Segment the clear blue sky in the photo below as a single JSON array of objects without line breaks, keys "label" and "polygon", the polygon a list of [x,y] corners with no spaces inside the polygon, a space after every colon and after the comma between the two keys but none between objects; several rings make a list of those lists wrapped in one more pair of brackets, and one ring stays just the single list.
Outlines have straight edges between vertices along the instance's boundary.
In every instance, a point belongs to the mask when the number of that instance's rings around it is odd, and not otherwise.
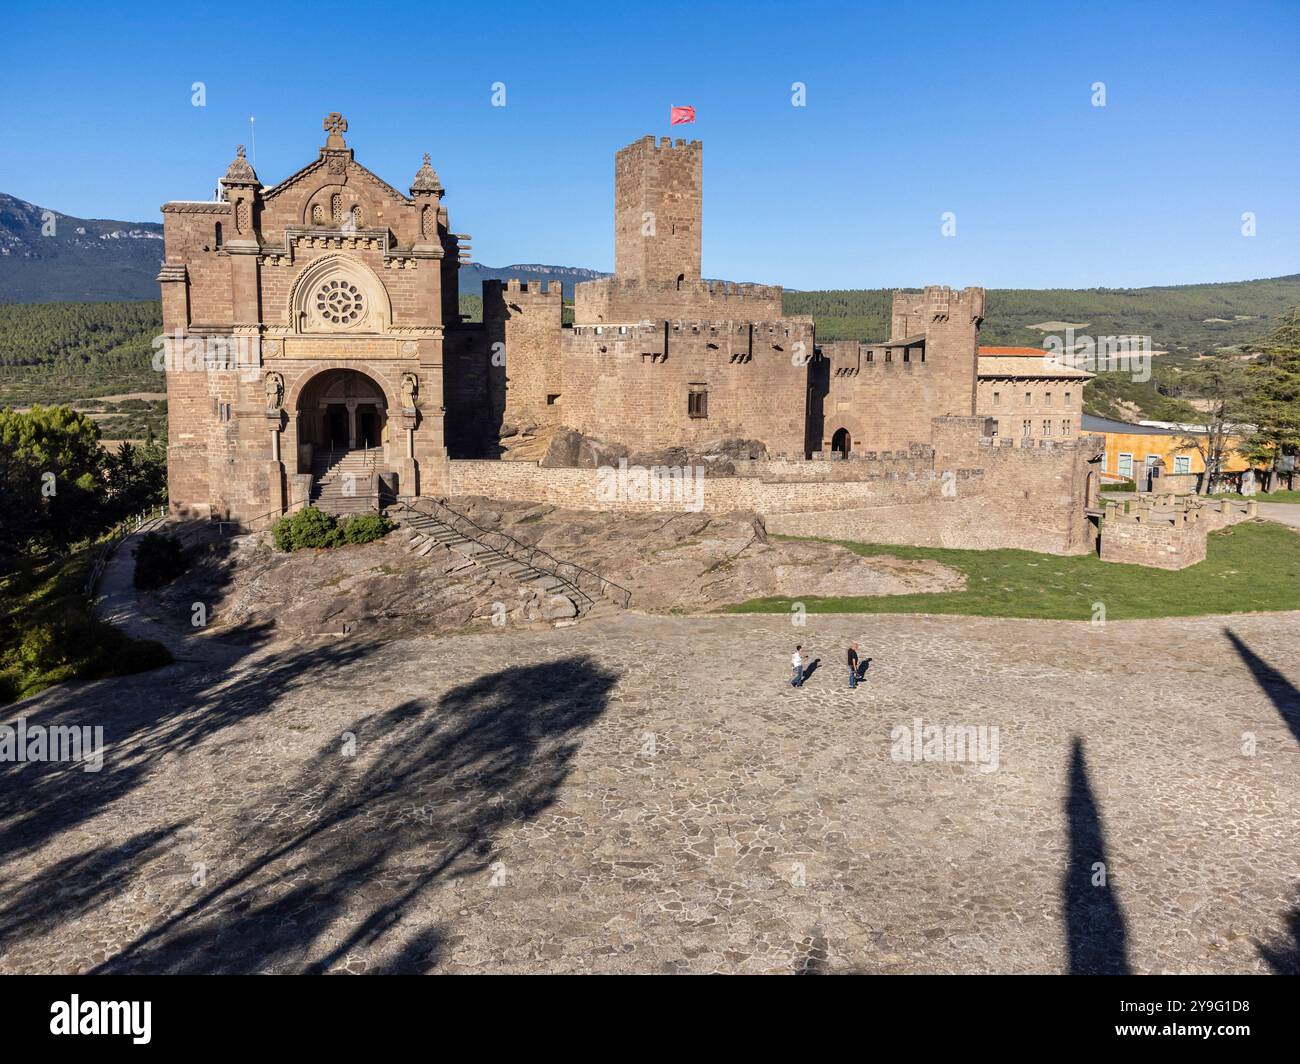
[{"label": "clear blue sky", "polygon": [[[446,187],[454,230],[473,234],[473,257],[494,266],[521,261],[611,268],[613,153],[644,133],[694,136],[705,141],[704,274],[812,288],[976,283],[992,287],[1117,286],[1243,279],[1300,272],[1300,3],[724,4],[433,3],[83,4],[9,3],[0,32],[0,190],[73,215],[153,221],[167,199],[206,198],[256,116],[258,174],[270,185],[316,156],[325,112],[344,112],[358,160],[404,191],[427,150]],[[671,104],[695,104],[697,125],[668,128]],[[957,236],[939,235],[943,212],[956,214]],[[507,107],[491,107],[491,84],[507,87]],[[807,107],[790,105],[795,81],[807,85]],[[194,81],[206,83],[206,107],[190,105]],[[1241,236],[1241,215],[1257,217],[1257,236]],[[1096,81],[1106,85],[1107,107],[1090,105]]]}]

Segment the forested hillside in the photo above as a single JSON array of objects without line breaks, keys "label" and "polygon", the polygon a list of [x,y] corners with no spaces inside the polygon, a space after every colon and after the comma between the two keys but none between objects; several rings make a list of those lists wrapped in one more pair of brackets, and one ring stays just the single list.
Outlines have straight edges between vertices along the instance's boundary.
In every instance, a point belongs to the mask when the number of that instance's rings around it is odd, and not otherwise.
[{"label": "forested hillside", "polygon": [[[1300,302],[1299,274],[1280,278],[1227,283],[1133,289],[1042,290],[1020,289],[989,289],[982,343],[998,345],[1040,345],[1046,333],[1059,333],[1067,323],[1090,335],[1150,335],[1155,348],[1176,356],[1211,352],[1239,345],[1266,335],[1283,313]],[[819,338],[879,340],[887,337],[891,289],[787,292],[783,300],[786,313],[814,315]]]},{"label": "forested hillside", "polygon": [[[1062,333],[1068,323],[1087,335],[1151,335],[1156,352],[1151,382],[1135,382],[1127,375],[1107,374],[1090,383],[1084,397],[1090,412],[1123,418],[1187,419],[1195,414],[1184,400],[1181,377],[1198,355],[1232,350],[1266,336],[1292,307],[1300,305],[1300,274],[1287,277],[1244,282],[1136,289],[1051,290],[991,289],[981,339],[986,344],[1042,345],[1045,335]],[[162,331],[158,301],[115,303],[53,303],[0,305],[0,407],[81,400],[108,438],[143,438],[149,431],[160,432],[165,424],[164,380],[151,368],[152,340]],[[787,292],[784,301],[786,313],[814,315],[818,338],[881,340],[887,336],[891,289]],[[482,298],[468,293],[461,296],[460,311],[470,321],[482,320]],[[107,396],[114,400],[86,406],[88,400]],[[565,306],[565,321],[571,321],[571,307]]]},{"label": "forested hillside", "polygon": [[135,391],[161,391],[165,386],[162,376],[151,368],[152,340],[162,331],[159,302],[132,302],[128,303],[65,303],[0,305],[0,405],[21,405],[70,401],[80,397]]}]

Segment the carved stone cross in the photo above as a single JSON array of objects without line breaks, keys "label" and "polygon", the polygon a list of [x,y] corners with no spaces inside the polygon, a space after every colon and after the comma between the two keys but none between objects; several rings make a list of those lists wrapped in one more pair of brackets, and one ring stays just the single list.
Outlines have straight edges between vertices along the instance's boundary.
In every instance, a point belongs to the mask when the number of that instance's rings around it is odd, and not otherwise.
[{"label": "carved stone cross", "polygon": [[348,131],[348,124],[345,118],[338,112],[332,112],[325,117],[322,128],[329,134],[327,138],[326,147],[331,148],[341,148],[345,146],[342,134]]}]

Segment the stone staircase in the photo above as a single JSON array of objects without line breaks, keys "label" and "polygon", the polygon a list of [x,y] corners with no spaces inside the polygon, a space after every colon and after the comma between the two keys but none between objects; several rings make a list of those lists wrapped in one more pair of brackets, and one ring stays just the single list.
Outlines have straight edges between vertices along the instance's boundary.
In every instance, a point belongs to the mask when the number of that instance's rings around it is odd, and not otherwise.
[{"label": "stone staircase", "polygon": [[465,563],[452,569],[452,573],[474,566],[495,573],[503,574],[536,593],[532,601],[538,617],[560,625],[573,623],[578,619],[597,618],[618,615],[620,607],[601,595],[589,595],[563,579],[487,545],[470,538],[437,517],[404,505],[389,509],[389,516],[408,533],[407,551],[423,558],[439,548],[445,548],[460,556]]},{"label": "stone staircase", "polygon": [[381,448],[318,452],[313,459],[313,479],[310,499],[312,506],[340,517],[375,510],[373,479]]}]

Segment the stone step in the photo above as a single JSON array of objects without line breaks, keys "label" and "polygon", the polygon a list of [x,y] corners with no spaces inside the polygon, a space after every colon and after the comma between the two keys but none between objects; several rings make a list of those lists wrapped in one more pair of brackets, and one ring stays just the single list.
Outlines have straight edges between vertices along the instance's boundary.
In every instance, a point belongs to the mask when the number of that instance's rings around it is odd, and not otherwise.
[{"label": "stone step", "polygon": [[[396,521],[409,530],[408,549],[424,557],[438,547],[445,547],[465,559],[464,564],[448,569],[449,573],[461,572],[472,567],[496,575],[509,577],[543,595],[551,602],[548,619],[557,625],[569,625],[588,618],[597,619],[614,616],[621,612],[621,607],[600,595],[590,600],[561,578],[465,535],[432,515],[403,508]],[[560,602],[560,598],[568,602],[568,608]]]},{"label": "stone step", "polygon": [[622,612],[620,608],[608,600],[603,598],[597,600],[586,610],[581,613],[582,619],[598,619],[616,616]]}]

